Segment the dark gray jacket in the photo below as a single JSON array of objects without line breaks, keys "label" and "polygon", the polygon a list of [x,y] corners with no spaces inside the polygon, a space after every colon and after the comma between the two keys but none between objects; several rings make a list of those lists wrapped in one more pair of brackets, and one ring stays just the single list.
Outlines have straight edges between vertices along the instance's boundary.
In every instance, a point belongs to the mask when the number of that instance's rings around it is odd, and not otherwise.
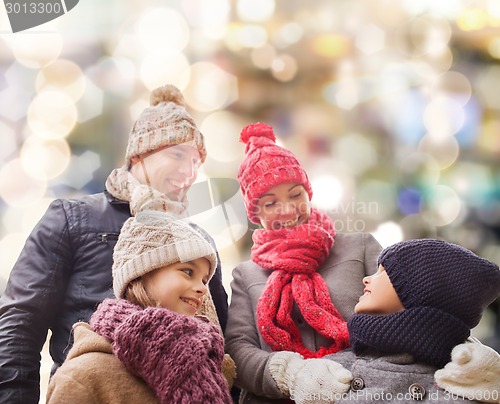
[{"label": "dark gray jacket", "polygon": [[[50,328],[52,335],[50,341],[50,354],[57,366],[63,362],[72,343],[71,326],[78,321],[87,322],[98,304],[105,298],[113,296],[112,285],[112,253],[123,223],[130,215],[129,204],[114,198],[106,192],[70,200],[59,199],[52,202],[47,211],[29,236],[18,260],[12,270],[4,293],[0,298],[0,403],[39,403],[40,353]],[[223,287],[220,262],[209,285],[223,330],[227,320],[227,295]],[[213,240],[197,226],[194,226],[213,244]]]},{"label": "dark gray jacket", "polygon": [[337,404],[355,401],[360,403],[388,402],[397,404],[418,403],[469,403],[471,402],[437,387],[434,381],[434,372],[438,369],[433,366],[418,362],[409,354],[382,354],[375,352],[368,352],[363,355],[356,356],[351,350],[347,350],[325,357],[341,364],[352,372],[353,378],[350,391],[338,397],[332,397]]}]

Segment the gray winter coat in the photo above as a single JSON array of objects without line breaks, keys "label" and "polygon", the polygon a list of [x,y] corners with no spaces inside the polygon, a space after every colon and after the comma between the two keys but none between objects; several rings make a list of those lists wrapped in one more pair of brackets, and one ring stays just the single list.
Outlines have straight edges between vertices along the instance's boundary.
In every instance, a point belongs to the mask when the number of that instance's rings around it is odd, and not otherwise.
[{"label": "gray winter coat", "polygon": [[389,402],[397,404],[418,403],[469,403],[472,402],[447,392],[437,387],[434,382],[434,373],[437,369],[433,366],[417,362],[408,354],[381,354],[373,352],[357,356],[349,349],[326,357],[339,363],[352,372],[353,378],[350,391],[339,397],[332,397],[336,404],[356,401],[358,403]]},{"label": "gray winter coat", "polygon": [[[283,396],[277,388],[273,379],[268,370],[267,364],[272,354],[270,349],[260,336],[256,324],[256,307],[270,273],[249,260],[233,269],[232,294],[226,331],[226,350],[237,364],[237,378],[235,383],[243,389],[240,402],[249,403],[275,402]],[[345,320],[354,313],[354,307],[363,293],[363,277],[373,274],[377,268],[376,262],[382,246],[368,233],[346,233],[336,235],[334,244],[327,259],[318,270],[328,285],[332,301]],[[304,344],[308,349],[316,351],[322,346],[330,346],[329,342],[317,333],[308,325],[295,307],[291,317],[299,327]]]}]

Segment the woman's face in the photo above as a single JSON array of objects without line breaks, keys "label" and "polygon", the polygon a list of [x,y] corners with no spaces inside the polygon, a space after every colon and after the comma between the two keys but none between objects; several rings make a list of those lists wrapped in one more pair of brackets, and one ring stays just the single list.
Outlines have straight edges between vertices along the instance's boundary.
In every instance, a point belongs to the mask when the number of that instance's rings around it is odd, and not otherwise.
[{"label": "woman's face", "polygon": [[273,187],[264,194],[259,197],[256,207],[256,214],[265,230],[277,230],[283,228],[290,228],[308,222],[311,211],[311,205],[308,194],[303,185],[296,183],[285,183]]}]

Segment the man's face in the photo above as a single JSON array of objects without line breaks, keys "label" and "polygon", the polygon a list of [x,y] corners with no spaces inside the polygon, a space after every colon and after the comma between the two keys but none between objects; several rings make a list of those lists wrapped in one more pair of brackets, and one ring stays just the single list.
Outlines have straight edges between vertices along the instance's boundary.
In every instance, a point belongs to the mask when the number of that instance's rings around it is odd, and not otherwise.
[{"label": "man's face", "polygon": [[[167,147],[151,153],[138,157],[132,159],[132,166],[130,170],[132,174],[140,182],[144,184],[148,183],[147,178],[149,178],[149,182],[152,187],[166,195],[170,200],[177,201],[182,201],[190,187],[196,179],[201,162],[200,156],[197,148],[189,144],[182,144]],[[142,157],[143,165],[141,162]]]}]

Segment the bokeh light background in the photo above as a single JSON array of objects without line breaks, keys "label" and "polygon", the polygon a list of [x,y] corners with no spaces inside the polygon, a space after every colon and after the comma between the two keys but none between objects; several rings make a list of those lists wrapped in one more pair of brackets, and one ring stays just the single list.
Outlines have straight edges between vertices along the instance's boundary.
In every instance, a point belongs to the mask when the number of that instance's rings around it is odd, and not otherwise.
[{"label": "bokeh light background", "polygon": [[[108,172],[122,164],[128,133],[136,117],[148,103],[149,91],[168,82],[177,85],[185,95],[188,107],[206,137],[209,156],[198,179],[235,178],[244,147],[237,141],[242,126],[261,120],[274,126],[279,143],[295,152],[309,172],[315,194],[313,202],[332,216],[339,231],[369,231],[384,245],[415,237],[439,237],[462,245],[495,262],[500,262],[500,2],[493,0],[311,0],[306,2],[270,0],[199,0],[155,1],[81,0],[75,8],[59,19],[13,35],[2,2],[0,11],[0,294],[27,236],[52,199],[102,191]],[[251,229],[239,210],[239,217],[220,230],[208,226],[220,249],[228,293],[232,267],[249,256]],[[481,339],[499,349],[498,304],[490,309],[475,333]]]}]

